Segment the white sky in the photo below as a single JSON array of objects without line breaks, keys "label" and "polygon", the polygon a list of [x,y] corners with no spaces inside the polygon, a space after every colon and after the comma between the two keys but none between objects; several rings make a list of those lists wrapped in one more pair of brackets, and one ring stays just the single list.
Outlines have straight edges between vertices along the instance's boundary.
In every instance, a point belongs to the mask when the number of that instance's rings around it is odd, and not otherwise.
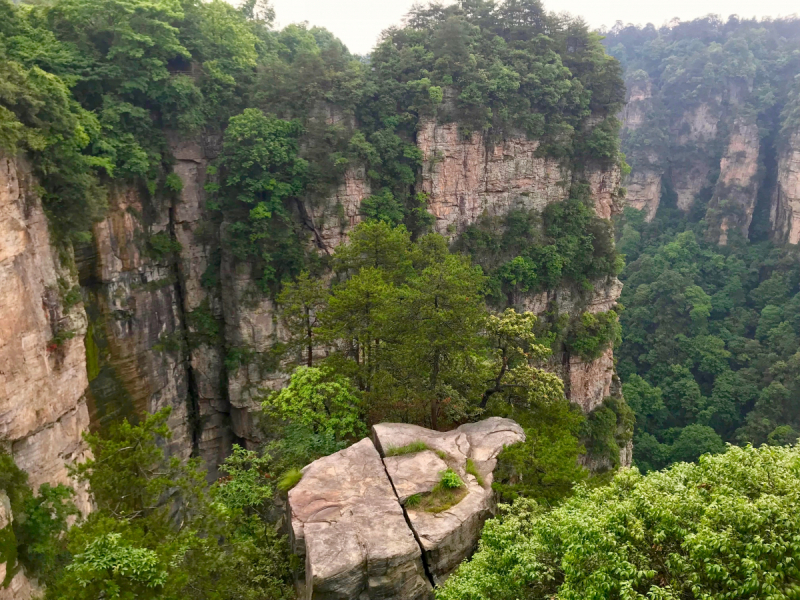
[{"label": "white sky", "polygon": [[[786,16],[800,12],[800,4],[793,0],[544,0],[547,11],[566,12],[583,17],[592,27],[611,26],[618,20],[640,24],[651,22],[658,26],[676,17],[687,20],[713,13],[726,17],[731,14],[737,14],[742,17]],[[399,23],[415,0],[271,0],[276,12],[276,25],[282,27],[291,23],[306,21],[311,25],[322,26],[330,30],[345,43],[352,52],[362,54],[369,52],[383,29]]]}]

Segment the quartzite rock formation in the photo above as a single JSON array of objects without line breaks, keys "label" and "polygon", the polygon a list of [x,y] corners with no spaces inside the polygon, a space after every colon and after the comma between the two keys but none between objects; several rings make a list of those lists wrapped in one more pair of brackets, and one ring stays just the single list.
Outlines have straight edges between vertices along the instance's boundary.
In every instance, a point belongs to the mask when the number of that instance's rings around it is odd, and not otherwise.
[{"label": "quartzite rock formation", "polygon": [[[373,440],[365,439],[344,450],[318,460],[305,467],[301,481],[289,492],[292,546],[295,553],[305,560],[305,576],[300,583],[302,597],[309,599],[407,600],[432,598],[432,584],[440,584],[476,548],[483,523],[495,510],[491,484],[497,456],[502,448],[525,439],[522,427],[508,419],[494,417],[443,433],[408,424],[380,424],[373,428]],[[448,467],[455,470],[466,484],[467,496],[450,508],[436,514],[402,505],[410,496],[430,492]],[[395,456],[385,456],[388,450],[423,441],[429,450]],[[466,471],[470,458],[482,481]]]}]

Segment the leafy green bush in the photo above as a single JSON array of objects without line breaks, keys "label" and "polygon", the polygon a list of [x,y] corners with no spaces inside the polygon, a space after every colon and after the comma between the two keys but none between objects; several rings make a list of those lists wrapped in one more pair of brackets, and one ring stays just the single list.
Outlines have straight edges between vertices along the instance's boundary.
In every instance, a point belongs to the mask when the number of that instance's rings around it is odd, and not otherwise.
[{"label": "leafy green bush", "polygon": [[599,358],[608,347],[618,345],[621,341],[621,329],[616,311],[610,310],[606,312],[594,313],[583,312],[579,317],[571,320],[568,333],[565,340],[565,346],[568,352],[576,354],[588,362]]},{"label": "leafy green bush", "polygon": [[795,515],[800,496],[800,447],[764,447],[759,449],[730,447],[726,453],[701,458],[699,464],[680,463],[667,470],[642,476],[633,468],[619,471],[609,485],[595,488],[579,485],[572,497],[550,511],[531,499],[519,500],[484,527],[479,551],[437,590],[437,600],[548,598],[556,597],[568,599],[623,597],[751,598],[765,596],[787,600],[795,595],[800,574],[795,541],[800,534],[800,522]]},{"label": "leafy green bush", "polygon": [[457,473],[449,468],[443,472],[441,476],[440,481],[441,486],[447,489],[453,489],[463,487],[464,485],[463,481]]}]

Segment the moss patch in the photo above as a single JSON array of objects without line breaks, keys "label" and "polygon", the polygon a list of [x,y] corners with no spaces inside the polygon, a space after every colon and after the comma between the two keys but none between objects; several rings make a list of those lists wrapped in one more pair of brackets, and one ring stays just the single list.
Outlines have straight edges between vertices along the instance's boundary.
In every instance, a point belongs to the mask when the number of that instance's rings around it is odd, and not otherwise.
[{"label": "moss patch", "polygon": [[[420,495],[420,499],[414,508],[418,510],[436,514],[449,509],[458,504],[468,494],[468,490],[465,486],[454,488],[447,488],[438,483],[430,493]],[[405,506],[410,507],[408,499]]]}]

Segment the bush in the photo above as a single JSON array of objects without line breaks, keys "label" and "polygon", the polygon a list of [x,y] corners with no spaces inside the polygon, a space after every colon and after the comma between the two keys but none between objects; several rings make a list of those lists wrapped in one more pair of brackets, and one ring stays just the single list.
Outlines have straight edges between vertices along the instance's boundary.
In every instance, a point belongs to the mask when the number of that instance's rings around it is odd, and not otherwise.
[{"label": "bush", "polygon": [[479,551],[437,590],[437,600],[556,598],[571,600],[590,598],[768,598],[787,600],[796,596],[800,570],[796,540],[800,538],[800,523],[796,508],[800,500],[800,447],[763,447],[758,449],[730,447],[725,454],[701,457],[699,464],[680,463],[667,470],[642,476],[636,469],[620,470],[607,487],[578,486],[574,496],[550,512],[531,499],[519,500],[484,527]]},{"label": "bush", "polygon": [[452,469],[448,469],[443,472],[440,481],[441,486],[446,489],[454,489],[459,488],[464,486],[463,482],[459,475]]}]

